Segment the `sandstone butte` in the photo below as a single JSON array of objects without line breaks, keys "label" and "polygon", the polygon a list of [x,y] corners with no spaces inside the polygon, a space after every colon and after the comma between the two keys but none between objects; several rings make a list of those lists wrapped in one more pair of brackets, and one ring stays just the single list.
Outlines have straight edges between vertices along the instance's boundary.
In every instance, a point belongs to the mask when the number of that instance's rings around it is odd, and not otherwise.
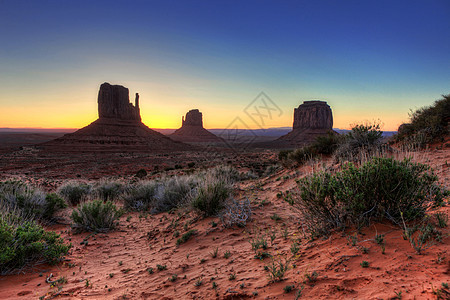
[{"label": "sandstone butte", "polygon": [[119,85],[112,85],[108,83],[103,83],[100,87],[98,95],[98,119],[87,126],[73,133],[68,134],[54,140],[41,144],[44,149],[58,151],[144,151],[189,150],[190,146],[173,140],[166,136],[147,127],[141,120],[139,104],[139,94],[136,92],[135,104],[130,103],[129,96],[129,90],[123,86]]},{"label": "sandstone butte", "polygon": [[304,101],[298,108],[294,108],[293,130],[287,134],[277,139],[277,141],[283,141],[296,146],[301,146],[312,142],[319,136],[327,135],[329,132],[338,134],[332,130],[333,122],[332,110],[328,104],[324,101],[313,100],[315,101]]},{"label": "sandstone butte", "polygon": [[182,126],[169,136],[174,140],[184,142],[194,143],[215,142],[223,142],[223,140],[207,130],[203,126],[203,116],[201,112],[197,109],[193,109],[187,112],[185,117],[182,117]]}]

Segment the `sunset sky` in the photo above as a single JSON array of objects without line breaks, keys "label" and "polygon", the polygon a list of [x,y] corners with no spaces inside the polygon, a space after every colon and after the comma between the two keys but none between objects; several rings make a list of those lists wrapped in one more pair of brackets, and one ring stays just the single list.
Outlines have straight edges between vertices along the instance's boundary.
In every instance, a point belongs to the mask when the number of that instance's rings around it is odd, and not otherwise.
[{"label": "sunset sky", "polygon": [[190,109],[197,108],[203,111],[205,128],[225,128],[236,117],[242,118],[252,128],[258,127],[245,117],[244,109],[263,90],[283,112],[267,121],[266,127],[292,126],[293,109],[306,100],[317,99],[327,101],[333,111],[335,128],[346,128],[357,122],[381,120],[385,130],[396,130],[399,124],[407,120],[409,110],[428,105],[450,91],[450,0],[406,1],[232,1],[72,1],[66,0],[44,1],[0,0],[0,127],[80,128],[97,119],[97,96],[100,83],[122,84],[130,89],[130,97],[139,92],[143,122],[153,128],[178,128],[181,124],[181,117]]}]

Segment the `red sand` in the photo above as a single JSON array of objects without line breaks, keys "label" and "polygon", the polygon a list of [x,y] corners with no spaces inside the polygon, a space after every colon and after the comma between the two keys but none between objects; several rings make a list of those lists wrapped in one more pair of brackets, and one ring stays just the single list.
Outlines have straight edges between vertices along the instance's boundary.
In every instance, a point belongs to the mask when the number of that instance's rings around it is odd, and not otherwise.
[{"label": "red sand", "polygon": [[[245,228],[224,229],[218,218],[199,219],[193,214],[180,210],[175,213],[141,216],[137,213],[128,213],[122,217],[119,230],[106,234],[72,234],[69,227],[60,225],[52,228],[71,240],[74,246],[65,263],[57,266],[38,266],[35,271],[20,275],[5,276],[0,278],[0,299],[37,299],[42,296],[49,300],[55,294],[59,298],[90,299],[294,299],[298,290],[303,286],[301,299],[392,299],[401,292],[402,299],[436,299],[435,291],[442,288],[441,283],[449,283],[450,267],[449,226],[442,229],[443,241],[432,245],[419,256],[404,238],[401,228],[390,224],[373,224],[357,235],[357,244],[352,246],[347,237],[356,234],[355,229],[334,233],[329,238],[312,241],[302,240],[283,281],[271,283],[263,267],[271,262],[270,257],[263,260],[256,259],[249,240],[258,233],[267,235],[269,247],[266,251],[277,257],[291,257],[291,243],[302,235],[300,214],[275,194],[295,187],[295,177],[284,179],[285,175],[304,175],[311,169],[307,166],[296,170],[285,170],[269,177],[241,183],[238,198],[248,197],[252,201],[253,219]],[[450,150],[437,150],[416,155],[416,160],[426,161],[436,168],[441,182],[448,187],[450,174],[449,170]],[[198,234],[186,243],[176,246],[175,229],[181,235],[188,229],[198,229]],[[60,291],[46,282],[46,276],[53,274],[53,280],[63,275],[67,280]],[[385,254],[374,239],[376,233],[385,235]],[[313,282],[307,280],[305,274],[318,273],[317,279]],[[283,289],[288,285],[295,285],[294,291],[286,294]],[[449,298],[449,289],[440,291],[443,300]],[[157,271],[156,264],[167,265],[167,270]],[[214,259],[210,254],[218,246],[219,256]],[[275,212],[282,218],[278,222],[270,218]],[[369,268],[361,268],[361,261],[369,262]],[[449,215],[449,206],[438,209]],[[275,238],[272,244],[269,237],[274,231]],[[154,271],[153,275],[146,272],[150,266]],[[231,254],[228,259],[223,256],[227,250]],[[168,279],[177,274],[177,279],[172,282]],[[179,225],[174,229],[172,225],[177,219]],[[211,227],[211,221],[218,223],[217,227]],[[229,280],[230,274],[235,274],[235,280]],[[369,253],[363,253],[362,247],[366,247]],[[287,239],[283,237],[285,229],[288,233]],[[80,244],[86,237],[88,244]],[[217,283],[217,288],[213,289],[213,282]]]}]

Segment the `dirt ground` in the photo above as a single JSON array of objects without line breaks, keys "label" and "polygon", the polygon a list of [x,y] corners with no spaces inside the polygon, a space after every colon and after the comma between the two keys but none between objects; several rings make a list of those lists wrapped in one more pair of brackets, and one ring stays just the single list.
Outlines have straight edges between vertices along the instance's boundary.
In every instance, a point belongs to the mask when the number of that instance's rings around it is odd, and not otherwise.
[{"label": "dirt ground", "polygon": [[[24,179],[51,190],[64,181],[71,178],[96,179],[106,176],[130,178],[141,168],[146,169],[150,178],[164,172],[180,174],[190,172],[186,163],[195,161],[195,169],[210,167],[220,163],[231,164],[243,172],[261,173],[260,177],[239,182],[235,191],[236,199],[250,199],[253,219],[243,228],[225,228],[218,217],[202,219],[185,209],[154,215],[130,212],[122,216],[118,230],[105,234],[73,233],[70,229],[69,220],[70,208],[63,212],[67,224],[54,225],[48,228],[62,234],[73,246],[65,262],[56,266],[39,265],[23,274],[0,277],[0,299],[9,299],[251,299],[294,299],[300,294],[299,299],[438,299],[449,299],[449,290],[442,287],[450,280],[450,227],[442,228],[442,241],[430,244],[421,255],[417,254],[408,241],[403,239],[403,229],[390,223],[374,224],[358,232],[353,228],[333,233],[327,237],[312,240],[304,236],[301,213],[285,201],[286,191],[296,191],[296,179],[311,173],[317,165],[308,165],[290,169],[280,168],[273,174],[264,177],[263,172],[267,167],[276,163],[276,152],[221,153],[212,159],[205,153],[141,154],[111,154],[101,157],[97,154],[74,154],[58,157],[30,149],[0,155],[0,179],[15,177]],[[450,177],[450,150],[442,149],[411,154],[414,160],[430,164],[435,169],[441,183],[449,189]],[[288,268],[283,281],[271,282],[267,268],[272,262],[271,258],[257,259],[250,243],[255,237],[265,237],[268,242],[267,252],[277,261],[287,262]],[[198,230],[192,239],[177,246],[178,236],[192,229]],[[68,281],[51,285],[45,281],[48,277],[52,281],[62,277]],[[450,213],[448,205],[431,212]],[[375,241],[376,234],[384,236],[384,246]],[[165,171],[178,163],[182,168]],[[364,260],[369,265],[363,268]],[[212,254],[217,249],[217,257]]]}]

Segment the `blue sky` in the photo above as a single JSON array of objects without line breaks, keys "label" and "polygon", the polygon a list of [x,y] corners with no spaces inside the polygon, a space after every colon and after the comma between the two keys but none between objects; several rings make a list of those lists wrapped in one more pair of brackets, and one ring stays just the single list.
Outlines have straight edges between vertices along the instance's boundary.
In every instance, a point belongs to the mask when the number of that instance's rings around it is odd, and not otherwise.
[{"label": "blue sky", "polygon": [[20,1],[0,0],[0,127],[81,127],[96,119],[96,99],[99,85],[105,81],[127,86],[132,94],[140,92],[143,121],[151,127],[179,127],[181,116],[190,109],[198,108],[203,112],[205,126],[209,128],[225,127],[236,116],[263,90],[283,111],[283,115],[269,122],[268,126],[291,126],[293,109],[306,100],[318,99],[327,101],[333,109],[335,127],[348,128],[352,123],[380,119],[388,130],[395,130],[400,123],[407,120],[408,110],[431,104],[443,94],[449,93],[450,71],[450,1],[440,1],[66,1]]}]

